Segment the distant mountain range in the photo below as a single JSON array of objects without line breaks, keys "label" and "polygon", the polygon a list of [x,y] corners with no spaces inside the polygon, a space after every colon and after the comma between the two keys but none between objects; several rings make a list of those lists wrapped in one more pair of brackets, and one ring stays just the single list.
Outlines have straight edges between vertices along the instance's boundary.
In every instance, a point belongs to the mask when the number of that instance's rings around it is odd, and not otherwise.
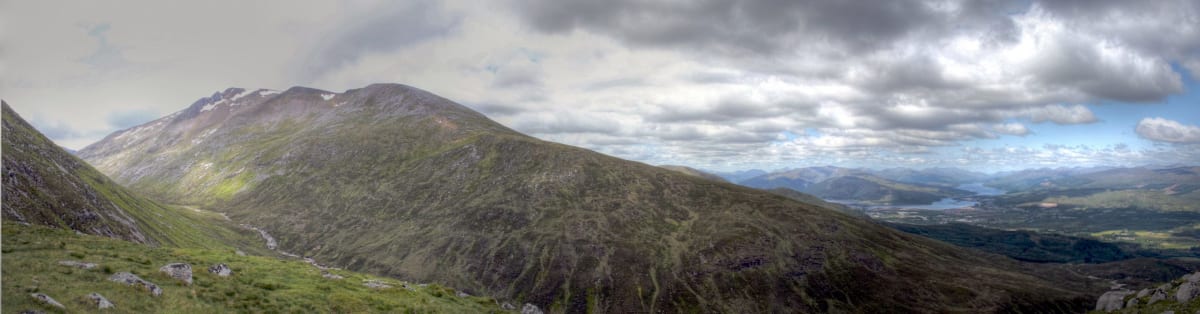
[{"label": "distant mountain range", "polygon": [[[895,205],[929,204],[945,198],[969,195],[973,193],[953,188],[958,184],[965,183],[982,176],[960,170],[956,171],[939,168],[923,170],[895,169],[876,171],[825,166],[803,168],[774,172],[739,181],[739,184],[762,189],[787,188],[811,194],[828,200],[852,201],[872,204]],[[906,182],[889,179],[885,176],[910,180]],[[964,176],[955,180],[952,173],[957,173]]]},{"label": "distant mountain range", "polygon": [[[233,88],[199,100],[183,111],[116,133],[79,151],[79,155],[119,182],[157,199],[228,213],[231,218],[259,226],[277,237],[280,248],[345,268],[424,282],[446,283],[468,293],[516,299],[555,312],[913,312],[1079,311],[1091,305],[1096,292],[1084,277],[1046,269],[1033,276],[1029,265],[889,229],[874,222],[803,201],[803,196],[785,196],[722,182],[687,169],[664,169],[524,136],[456,103],[415,88],[392,84],[377,84],[340,93],[297,87],[282,92]],[[762,182],[832,194],[847,185],[870,192],[848,196],[884,202],[920,201],[961,192],[946,187],[900,183],[873,174],[841,169],[812,169],[808,172],[760,175]]]}]

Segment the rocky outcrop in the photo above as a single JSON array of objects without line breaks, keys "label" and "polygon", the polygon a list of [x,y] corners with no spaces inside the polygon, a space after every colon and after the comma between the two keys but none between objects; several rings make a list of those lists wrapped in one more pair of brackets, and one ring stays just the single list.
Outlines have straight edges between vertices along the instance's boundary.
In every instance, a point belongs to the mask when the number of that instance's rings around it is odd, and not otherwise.
[{"label": "rocky outcrop", "polygon": [[1194,282],[1185,282],[1179,286],[1176,292],[1176,301],[1182,303],[1189,302],[1198,295],[1200,295],[1200,285]]},{"label": "rocky outcrop", "polygon": [[344,277],[336,274],[330,273],[326,271],[322,271],[322,275],[324,278],[337,280],[344,279]]},{"label": "rocky outcrop", "polygon": [[1169,287],[1165,288],[1163,287],[1159,287],[1154,290],[1151,294],[1147,304],[1153,304],[1167,299],[1166,289],[1169,289]]},{"label": "rocky outcrop", "polygon": [[160,271],[165,273],[169,276],[173,278],[184,282],[188,285],[191,285],[192,281],[192,269],[190,264],[184,263],[172,263],[164,266],[159,269]]},{"label": "rocky outcrop", "polygon": [[84,262],[80,261],[65,260],[57,262],[60,265],[74,267],[84,269],[92,269],[98,266],[97,264],[93,263]]},{"label": "rocky outcrop", "polygon": [[223,263],[219,263],[208,268],[208,272],[216,275],[222,277],[227,277],[231,275],[232,271],[227,265]]},{"label": "rocky outcrop", "polygon": [[41,303],[54,307],[59,308],[66,308],[62,304],[58,302],[49,296],[45,294],[39,293],[34,293],[30,295],[36,300]]},{"label": "rocky outcrop", "polygon": [[1107,292],[1100,297],[1095,308],[1096,311],[1106,311],[1106,312],[1119,310],[1125,307],[1124,297],[1134,293],[1133,291],[1127,290],[1120,290],[1116,291],[1111,291]]},{"label": "rocky outcrop", "polygon": [[142,287],[153,294],[153,296],[160,296],[162,293],[162,289],[157,285],[143,279],[131,273],[123,272],[121,273],[117,273],[109,277],[110,282],[111,281],[117,282],[136,287]]},{"label": "rocky outcrop", "polygon": [[115,305],[101,295],[93,292],[87,296],[93,303],[99,309],[104,309],[113,308]]},{"label": "rocky outcrop", "polygon": [[521,314],[543,314],[543,311],[535,305],[529,303],[525,303],[521,310]]}]

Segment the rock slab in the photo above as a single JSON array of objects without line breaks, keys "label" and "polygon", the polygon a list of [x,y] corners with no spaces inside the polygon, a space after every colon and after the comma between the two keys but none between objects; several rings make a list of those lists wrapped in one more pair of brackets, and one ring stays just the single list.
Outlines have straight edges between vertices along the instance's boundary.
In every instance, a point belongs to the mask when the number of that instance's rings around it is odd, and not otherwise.
[{"label": "rock slab", "polygon": [[542,310],[535,305],[529,303],[525,303],[521,310],[521,314],[544,314]]},{"label": "rock slab", "polygon": [[1176,300],[1181,303],[1186,303],[1190,301],[1199,295],[1200,295],[1200,284],[1192,282],[1185,282],[1179,286],[1176,295]]},{"label": "rock slab", "polygon": [[222,277],[227,277],[231,275],[232,271],[227,265],[223,263],[219,263],[208,268],[208,272],[215,274]]},{"label": "rock slab", "polygon": [[115,305],[101,295],[97,293],[93,292],[88,295],[88,298],[94,302],[98,309],[104,309],[113,308]]},{"label": "rock slab", "polygon": [[169,276],[173,278],[184,282],[189,286],[192,282],[192,268],[190,264],[182,263],[173,263],[162,266],[159,270],[165,273]]},{"label": "rock slab", "polygon": [[112,281],[121,283],[132,286],[140,286],[151,292],[155,296],[160,296],[162,293],[162,289],[158,286],[131,273],[123,272],[121,273],[117,273],[109,277],[109,280]]},{"label": "rock slab", "polygon": [[66,308],[62,304],[58,302],[49,296],[45,294],[39,293],[32,293],[31,296],[36,300],[44,304],[55,307],[60,308]]},{"label": "rock slab", "polygon": [[1097,311],[1104,311],[1106,312],[1120,310],[1125,306],[1124,297],[1133,293],[1133,291],[1125,290],[1120,290],[1118,291],[1109,291],[1102,295],[1098,300],[1095,309]]},{"label": "rock slab", "polygon": [[79,261],[68,260],[64,260],[57,263],[60,265],[74,267],[84,269],[92,269],[98,266],[96,265],[98,264]]}]

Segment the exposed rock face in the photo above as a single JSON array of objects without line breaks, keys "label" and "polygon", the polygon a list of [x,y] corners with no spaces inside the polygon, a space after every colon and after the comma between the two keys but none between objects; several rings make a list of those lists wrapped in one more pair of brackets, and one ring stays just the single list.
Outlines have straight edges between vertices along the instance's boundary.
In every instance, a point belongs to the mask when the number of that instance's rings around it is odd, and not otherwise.
[{"label": "exposed rock face", "polygon": [[521,310],[521,314],[543,314],[543,311],[535,305],[527,303],[526,303]]},{"label": "exposed rock face", "polygon": [[173,264],[168,264],[158,269],[173,278],[184,282],[189,286],[192,282],[192,269],[190,265],[185,263],[171,263]]},{"label": "exposed rock face", "polygon": [[1187,282],[1196,283],[1200,283],[1200,272],[1197,272],[1190,275],[1184,276],[1183,279]]},{"label": "exposed rock face", "polygon": [[75,267],[83,269],[92,269],[98,266],[97,264],[78,261],[65,260],[63,261],[59,261],[58,264],[65,266]]},{"label": "exposed rock face", "polygon": [[1133,291],[1125,290],[1120,290],[1118,291],[1109,291],[1102,295],[1098,300],[1095,310],[1100,311],[1114,311],[1122,309],[1125,306],[1124,297],[1133,293]]},{"label": "exposed rock face", "polygon": [[219,276],[224,277],[230,276],[232,274],[232,270],[224,263],[220,263],[212,266],[208,268],[208,271]]},{"label": "exposed rock face", "polygon": [[88,298],[94,302],[98,309],[104,309],[113,308],[115,305],[101,295],[93,292],[88,295]]},{"label": "exposed rock face", "polygon": [[1142,298],[1150,295],[1151,291],[1150,289],[1146,288],[1145,288],[1141,290],[1136,294],[1137,299],[1138,298]]},{"label": "exposed rock face", "polygon": [[123,272],[121,273],[117,273],[109,277],[109,280],[116,282],[123,283],[127,285],[144,287],[145,289],[149,291],[155,296],[160,296],[162,293],[162,289],[157,285],[143,279],[131,273]]},{"label": "exposed rock face", "polygon": [[1190,301],[1198,295],[1200,295],[1200,284],[1193,282],[1186,282],[1180,285],[1176,293],[1176,300],[1181,303],[1185,303]]},{"label": "exposed rock face", "polygon": [[66,308],[62,304],[58,302],[49,296],[41,293],[34,293],[30,295],[38,301],[47,305],[59,308]]},{"label": "exposed rock face", "polygon": [[1125,308],[1133,308],[1137,307],[1139,303],[1138,298],[1132,298],[1126,303]]}]

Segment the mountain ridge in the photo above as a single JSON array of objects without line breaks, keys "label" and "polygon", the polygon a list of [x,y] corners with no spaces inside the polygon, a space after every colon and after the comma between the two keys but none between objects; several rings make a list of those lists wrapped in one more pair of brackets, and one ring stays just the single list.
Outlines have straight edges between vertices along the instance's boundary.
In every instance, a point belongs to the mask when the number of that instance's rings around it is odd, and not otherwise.
[{"label": "mountain ridge", "polygon": [[[1039,306],[1067,311],[1090,301],[1086,286],[1060,287],[1024,274],[1023,265],[893,230],[819,206],[798,202],[768,192],[710,180],[522,135],[449,100],[403,85],[373,85],[323,99],[290,90],[252,107],[274,115],[237,115],[200,142],[190,141],[210,128],[187,129],[185,120],[134,140],[105,140],[82,150],[81,154],[135,189],[163,199],[203,205],[269,230],[286,250],[352,269],[421,281],[442,282],[461,289],[517,299],[554,311],[675,311],[736,312],[874,310],[975,312]],[[312,112],[281,111],[284,106],[314,108]],[[908,282],[923,282],[915,291]],[[132,160],[154,161],[144,166]]]}]

